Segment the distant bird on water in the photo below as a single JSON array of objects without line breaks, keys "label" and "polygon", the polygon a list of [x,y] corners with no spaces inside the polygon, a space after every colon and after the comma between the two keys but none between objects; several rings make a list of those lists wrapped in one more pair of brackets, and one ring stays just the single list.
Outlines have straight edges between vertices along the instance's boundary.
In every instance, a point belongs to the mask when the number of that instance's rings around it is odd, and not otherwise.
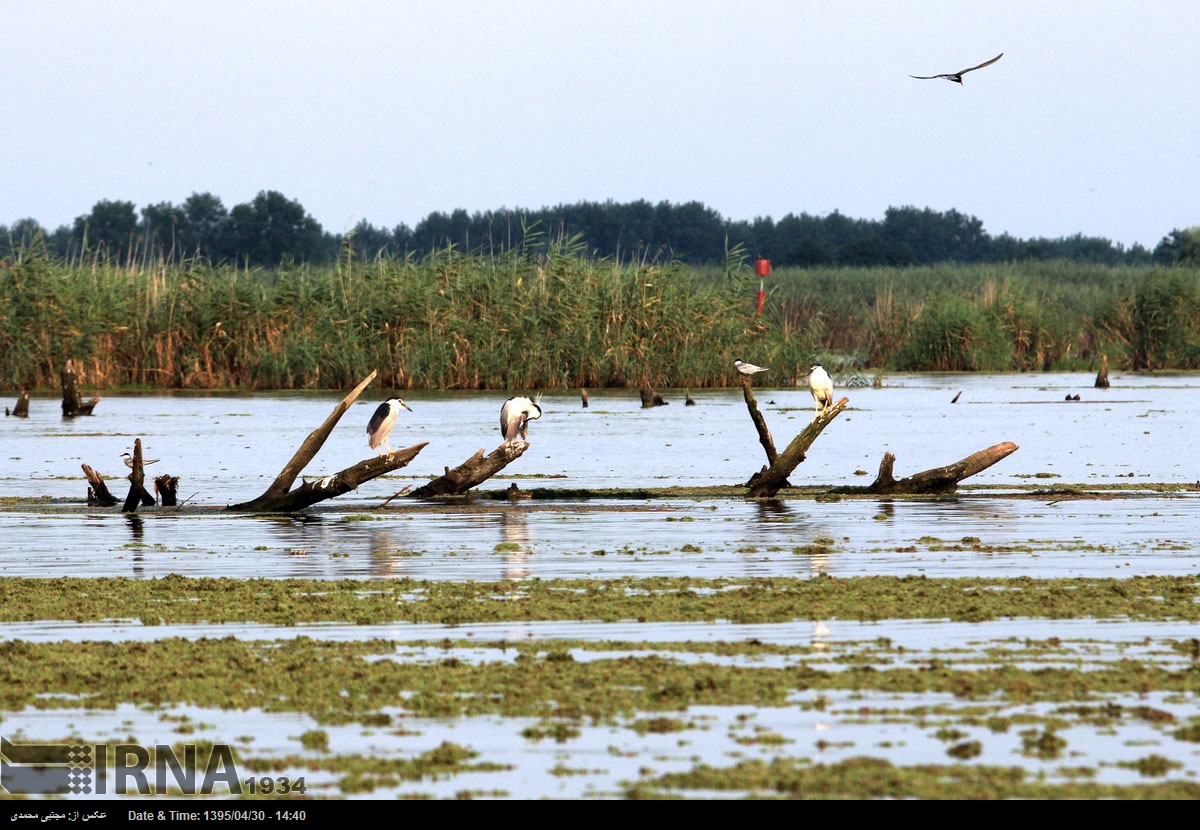
[{"label": "distant bird on water", "polygon": [[814,420],[833,406],[833,383],[827,372],[818,364],[814,364],[810,369],[808,377],[809,385],[815,403],[816,413]]},{"label": "distant bird on water", "polygon": [[978,65],[953,73],[947,73],[930,76],[908,76],[915,79],[943,79],[960,84],[963,84],[962,76],[969,72],[991,65],[1000,59],[1004,53],[1001,53],[995,57]]},{"label": "distant bird on water", "polygon": [[514,396],[505,401],[501,408],[500,419],[500,430],[505,443],[510,443],[519,437],[523,440],[527,439],[528,422],[540,418],[542,411],[538,403],[525,396]]},{"label": "distant bird on water", "polygon": [[[133,457],[130,453],[126,452],[122,454],[122,458],[125,464],[128,468],[133,469]],[[143,466],[156,463],[161,459],[143,459]]]},{"label": "distant bird on water", "polygon": [[391,452],[388,438],[395,425],[400,407],[412,411],[400,397],[391,397],[378,406],[371,418],[366,429],[370,448],[375,450],[382,444],[384,449],[380,449],[379,456],[386,452]]},{"label": "distant bird on water", "polygon": [[735,359],[734,364],[735,369],[741,374],[749,376],[759,372],[768,371],[768,367],[762,367],[744,362],[739,359]]}]

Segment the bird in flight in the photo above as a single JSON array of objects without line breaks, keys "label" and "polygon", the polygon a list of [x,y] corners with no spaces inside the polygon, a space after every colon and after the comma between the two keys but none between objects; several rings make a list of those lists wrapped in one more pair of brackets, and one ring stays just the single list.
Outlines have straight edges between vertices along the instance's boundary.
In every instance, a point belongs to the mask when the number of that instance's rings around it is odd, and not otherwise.
[{"label": "bird in flight", "polygon": [[935,79],[939,78],[954,82],[961,85],[963,83],[962,76],[969,72],[991,65],[1000,59],[1004,53],[1001,53],[995,57],[978,65],[965,69],[955,73],[947,73],[930,76],[908,76],[915,79]]}]

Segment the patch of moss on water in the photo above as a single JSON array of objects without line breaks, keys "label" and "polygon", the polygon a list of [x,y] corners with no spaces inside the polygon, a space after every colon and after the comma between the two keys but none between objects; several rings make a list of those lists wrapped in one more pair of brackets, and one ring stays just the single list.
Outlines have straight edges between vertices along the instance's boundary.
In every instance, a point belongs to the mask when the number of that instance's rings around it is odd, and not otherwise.
[{"label": "patch of moss on water", "polygon": [[726,792],[789,799],[900,799],[905,798],[951,800],[995,799],[1200,799],[1200,784],[1188,781],[1170,781],[1131,785],[1106,785],[1084,780],[1073,780],[1060,784],[1048,782],[1041,775],[1018,768],[989,765],[938,765],[896,766],[885,760],[859,757],[832,764],[810,764],[794,759],[744,760],[726,768],[700,764],[689,771],[642,779],[624,791],[627,798],[657,798],[685,796],[690,792]]},{"label": "patch of moss on water", "polygon": [[[375,658],[394,652],[398,644],[390,641],[321,642],[301,637],[276,641],[170,638],[152,642],[90,643],[83,650],[75,643],[31,643],[17,640],[0,643],[0,710],[43,709],[113,709],[123,704],[196,707],[307,713],[321,725],[372,722],[388,706],[431,717],[491,714],[540,718],[552,723],[677,713],[694,706],[784,706],[799,692],[819,693],[839,690],[950,694],[962,700],[1072,702],[1104,693],[1144,694],[1159,691],[1194,696],[1198,684],[1193,669],[1172,670],[1127,659],[1089,671],[1003,666],[957,670],[944,664],[879,669],[870,665],[855,665],[831,672],[802,663],[775,667],[676,661],[655,653],[579,661],[529,653],[519,661],[473,664],[458,660],[414,664]],[[1038,718],[1039,729],[1022,736],[1028,752],[1053,756],[1054,731],[1069,724],[1065,718]]]},{"label": "patch of moss on water", "polygon": [[568,620],[723,621],[753,623],[813,620],[945,619],[970,622],[1006,618],[1169,620],[1200,620],[1200,583],[1194,575],[1036,580],[1032,578],[798,577],[701,579],[674,577],[448,583],[408,579],[382,580],[332,580],[193,578],[172,575],[160,579],[104,578],[5,578],[0,581],[0,621],[141,619],[148,624],[221,623],[299,624],[321,622],[376,624],[398,621],[451,624],[533,620]]}]

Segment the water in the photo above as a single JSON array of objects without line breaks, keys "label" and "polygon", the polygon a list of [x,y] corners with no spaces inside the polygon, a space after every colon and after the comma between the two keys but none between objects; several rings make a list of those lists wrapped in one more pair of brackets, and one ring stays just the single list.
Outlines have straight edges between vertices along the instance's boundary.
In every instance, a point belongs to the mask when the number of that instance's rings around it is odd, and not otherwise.
[{"label": "water", "polygon": [[[1093,389],[1091,374],[889,376],[881,388],[836,389],[851,405],[821,436],[789,480],[799,486],[868,484],[886,451],[896,454],[896,478],[952,462],[1004,440],[1019,450],[970,480],[956,497],[934,500],[577,499],[433,505],[394,495],[499,444],[498,413],[505,394],[407,393],[391,448],[430,442],[409,467],[297,516],[249,516],[220,509],[259,495],[341,397],[337,394],[105,395],[93,416],[63,421],[55,398],[34,398],[30,418],[0,421],[0,576],[197,576],[455,580],[574,579],[667,576],[711,578],[893,575],[1083,577],[1196,574],[1200,569],[1200,463],[1193,419],[1200,406],[1200,376],[1112,375],[1109,390]],[[866,753],[898,764],[952,762],[925,714],[929,707],[965,705],[943,695],[831,694],[825,707],[697,707],[678,715],[694,725],[673,735],[640,734],[628,723],[589,726],[565,743],[521,737],[530,719],[425,719],[396,708],[398,730],[328,727],[332,751],[410,757],[450,739],[514,770],[401,785],[373,796],[421,793],[446,798],[468,788],[516,797],[606,798],[643,776],[748,757],[809,757],[825,763]],[[1170,643],[1196,636],[1194,624],[1075,620],[809,622],[769,625],[571,621],[455,626],[152,626],[115,620],[81,625],[59,621],[0,623],[0,640],[137,642],[162,637],[319,638],[391,641],[396,648],[378,658],[431,662],[448,654],[423,643],[470,638],[478,647],[448,650],[462,660],[496,659],[497,641],[604,640],[663,644],[675,660],[718,662],[717,656],[669,651],[668,643],[759,641],[827,648],[822,668],[861,664],[860,644],[882,638],[910,650],[904,659],[983,663],[1026,639],[1061,639],[1062,649],[1038,665],[1093,666],[1133,658],[1176,670],[1185,660]],[[546,394],[526,453],[482,489],[687,487],[742,484],[766,461],[738,390],[692,391],[695,407],[667,389],[668,406],[642,410],[636,390],[592,390],[585,409],[577,392]],[[256,754],[304,753],[296,735],[316,727],[308,715],[128,707],[119,711],[35,710],[2,713],[5,737],[54,740],[76,731],[88,740],[133,733],[145,742],[172,741],[172,723],[185,716],[208,725],[195,736],[214,741],[251,740]],[[1072,758],[1054,763],[1023,755],[1019,735],[981,737],[985,752],[970,762],[1017,765],[1053,778],[1059,766],[1096,766],[1101,782],[1137,783],[1139,774],[1120,764],[1154,753],[1183,765],[1169,776],[1195,779],[1200,763],[1195,745],[1171,739],[1168,728],[1129,722],[1104,731],[1081,723],[1066,730]],[[146,472],[179,476],[184,509],[149,508],[130,516],[84,505],[83,462],[107,477],[114,495],[124,497],[122,454],[139,438],[156,463]],[[370,455],[364,426],[383,393],[374,389],[347,412],[306,475],[328,475]],[[807,390],[758,388],[755,393],[780,450],[813,418]],[[1084,498],[1050,492],[1039,498],[1017,497],[1021,489],[1071,484],[1097,488]],[[1099,487],[1163,484],[1194,486],[1135,498]],[[1195,694],[1151,701],[1185,719],[1196,711]],[[1040,708],[993,702],[994,716],[1019,718]],[[311,778],[321,794],[339,795],[333,775]],[[781,736],[780,744],[754,744],[753,727]],[[1146,697],[1112,696],[1120,705],[1146,705]]]}]

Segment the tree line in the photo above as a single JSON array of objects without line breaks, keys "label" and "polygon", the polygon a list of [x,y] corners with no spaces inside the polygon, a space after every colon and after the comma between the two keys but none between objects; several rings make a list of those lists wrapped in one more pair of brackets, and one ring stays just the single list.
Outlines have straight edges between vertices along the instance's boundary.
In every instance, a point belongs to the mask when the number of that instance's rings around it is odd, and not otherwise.
[{"label": "tree line", "polygon": [[115,264],[180,263],[190,262],[270,267],[291,263],[330,264],[347,255],[362,259],[419,256],[446,249],[487,255],[515,251],[542,253],[553,240],[571,239],[584,246],[591,255],[616,261],[675,262],[696,265],[724,261],[731,250],[742,251],[784,267],[858,267],[1059,260],[1110,265],[1200,263],[1200,228],[1173,229],[1151,251],[1138,243],[1128,248],[1101,237],[1015,238],[1006,233],[992,237],[978,218],[952,210],[942,212],[909,206],[888,208],[882,220],[854,219],[835,211],[825,216],[789,213],[779,220],[761,216],[749,221],[728,219],[700,202],[581,202],[533,210],[504,208],[472,213],[462,209],[430,213],[413,228],[401,223],[390,229],[363,220],[346,234],[329,233],[297,202],[276,191],[262,191],[251,201],[226,209],[219,196],[195,192],[180,204],[164,202],[137,209],[133,202],[102,200],[70,224],[51,231],[30,217],[0,228],[0,257],[39,241],[65,263],[101,259]]}]

